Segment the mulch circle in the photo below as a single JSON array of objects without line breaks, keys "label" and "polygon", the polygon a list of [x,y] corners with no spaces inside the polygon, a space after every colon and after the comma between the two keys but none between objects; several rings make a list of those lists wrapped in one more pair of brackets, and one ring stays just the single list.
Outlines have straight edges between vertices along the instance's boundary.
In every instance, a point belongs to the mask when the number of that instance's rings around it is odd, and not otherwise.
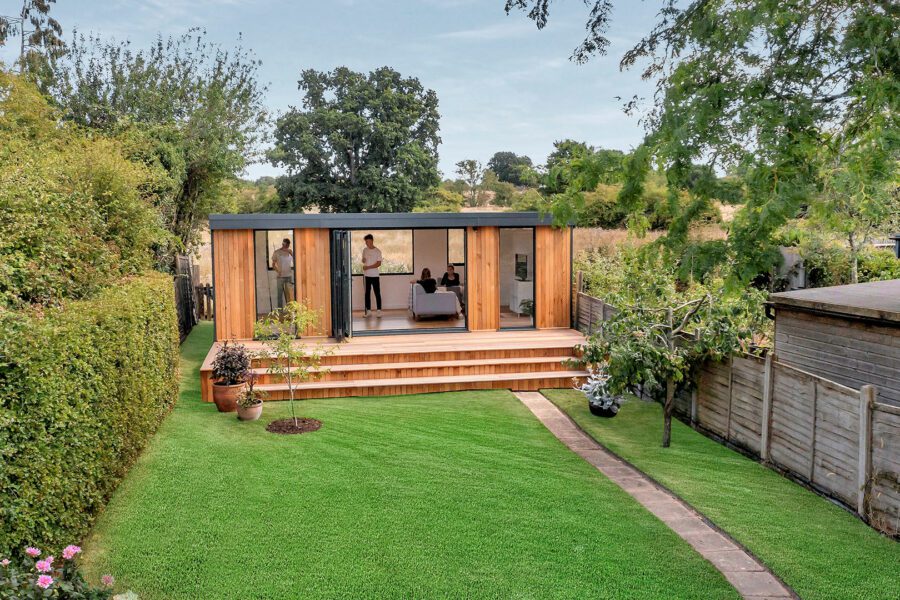
[{"label": "mulch circle", "polygon": [[288,418],[276,420],[271,422],[267,425],[266,430],[272,433],[281,434],[300,434],[319,430],[322,426],[322,422],[316,419],[300,417],[296,419],[296,426],[294,418]]}]

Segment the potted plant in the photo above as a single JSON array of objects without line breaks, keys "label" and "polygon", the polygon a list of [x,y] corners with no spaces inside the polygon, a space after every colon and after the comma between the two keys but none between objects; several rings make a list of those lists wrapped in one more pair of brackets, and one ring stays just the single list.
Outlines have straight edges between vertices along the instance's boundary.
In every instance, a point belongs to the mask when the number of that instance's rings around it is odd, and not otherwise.
[{"label": "potted plant", "polygon": [[609,376],[602,365],[589,368],[589,375],[585,383],[578,388],[587,398],[590,412],[595,415],[610,418],[617,414],[624,398],[610,393],[609,388]]},{"label": "potted plant", "polygon": [[250,372],[251,363],[249,354],[243,345],[227,342],[220,348],[212,365],[213,399],[219,412],[232,412],[236,410],[238,397]]},{"label": "potted plant", "polygon": [[246,421],[254,421],[260,418],[262,411],[263,403],[266,393],[255,388],[256,381],[258,376],[251,373],[247,380],[247,384],[238,396],[237,403],[237,415],[239,420]]}]

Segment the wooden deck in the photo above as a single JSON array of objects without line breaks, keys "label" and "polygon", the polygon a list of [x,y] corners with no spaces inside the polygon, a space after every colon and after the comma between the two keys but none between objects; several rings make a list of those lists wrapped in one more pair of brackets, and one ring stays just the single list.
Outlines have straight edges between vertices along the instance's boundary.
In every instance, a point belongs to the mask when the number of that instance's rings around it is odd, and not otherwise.
[{"label": "wooden deck", "polygon": [[[411,334],[357,337],[343,343],[327,338],[298,339],[297,344],[314,346],[319,345],[330,352],[323,360],[320,376],[316,379],[294,385],[294,398],[317,398],[406,394],[430,392],[487,389],[534,390],[544,388],[570,387],[574,380],[584,379],[586,373],[569,363],[576,355],[575,346],[585,342],[580,332],[568,329],[546,329],[542,330]],[[267,373],[264,360],[254,359],[253,369],[260,377],[260,388],[266,391],[270,400],[286,399],[288,395],[288,384]],[[217,342],[211,348],[201,368],[202,397],[206,401],[212,400],[211,364],[219,346]],[[243,342],[252,353],[263,348],[260,341]]]}]

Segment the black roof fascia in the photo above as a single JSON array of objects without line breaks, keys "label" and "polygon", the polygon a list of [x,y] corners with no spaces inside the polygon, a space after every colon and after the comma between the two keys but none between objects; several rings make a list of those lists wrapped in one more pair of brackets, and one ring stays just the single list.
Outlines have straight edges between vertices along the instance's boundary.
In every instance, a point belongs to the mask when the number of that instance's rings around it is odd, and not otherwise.
[{"label": "black roof fascia", "polygon": [[552,217],[548,215],[541,216],[538,212],[500,212],[496,213],[329,213],[307,214],[274,213],[256,214],[213,214],[209,216],[210,230],[251,229],[258,230],[315,228],[332,229],[395,229],[418,228],[450,228],[488,226],[511,227],[529,227],[552,224]]}]

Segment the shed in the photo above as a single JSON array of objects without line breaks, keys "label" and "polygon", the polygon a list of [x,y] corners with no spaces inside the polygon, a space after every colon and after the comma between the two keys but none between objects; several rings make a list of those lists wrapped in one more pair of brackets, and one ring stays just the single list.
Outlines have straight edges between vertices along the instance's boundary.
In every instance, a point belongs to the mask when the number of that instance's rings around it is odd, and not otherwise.
[{"label": "shed", "polygon": [[769,303],[775,310],[775,353],[780,360],[801,369],[853,388],[871,384],[877,387],[879,401],[900,407],[900,279],[885,281],[801,290],[772,294]]}]

